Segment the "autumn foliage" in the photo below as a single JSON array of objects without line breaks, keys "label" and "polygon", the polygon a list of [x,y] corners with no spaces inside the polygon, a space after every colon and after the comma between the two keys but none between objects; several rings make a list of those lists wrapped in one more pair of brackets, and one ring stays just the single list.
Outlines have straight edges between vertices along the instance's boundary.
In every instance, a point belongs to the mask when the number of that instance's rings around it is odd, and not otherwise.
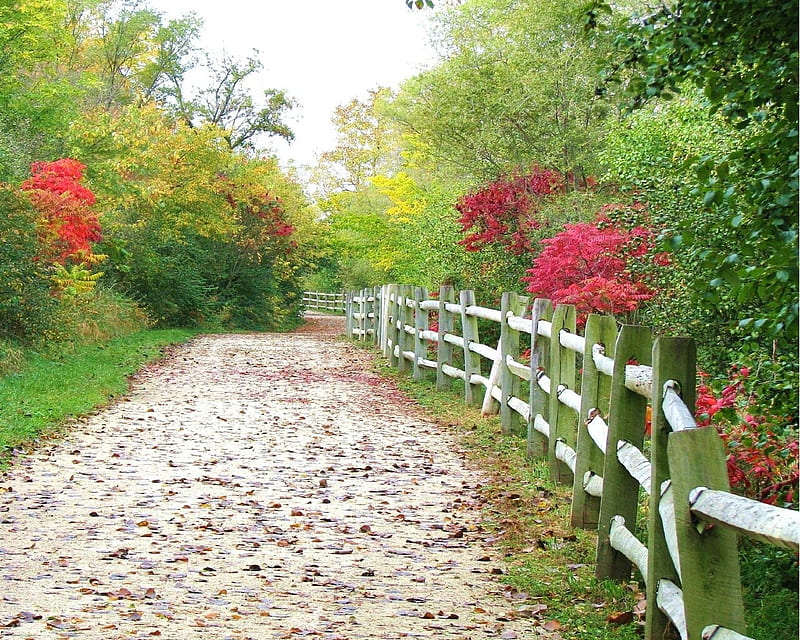
[{"label": "autumn foliage", "polygon": [[558,304],[571,304],[576,306],[579,318],[584,320],[589,313],[621,314],[633,311],[656,294],[653,287],[636,275],[631,267],[635,262],[646,260],[653,247],[653,233],[641,225],[627,228],[610,218],[609,212],[619,213],[620,206],[602,208],[595,222],[564,225],[564,231],[542,241],[543,249],[536,258],[523,281],[528,284],[527,290],[536,296],[547,298]]},{"label": "autumn foliage", "polygon": [[526,174],[516,174],[495,180],[478,190],[462,196],[455,207],[460,215],[458,221],[466,235],[460,242],[467,251],[478,251],[490,244],[501,244],[517,256],[532,251],[530,232],[542,225],[536,217],[541,199],[565,191],[565,179],[560,173],[536,166],[532,171]]},{"label": "autumn foliage", "polygon": [[696,416],[699,426],[716,425],[728,449],[727,466],[729,479],[733,489],[747,496],[771,504],[797,506],[796,488],[798,481],[798,440],[795,433],[782,434],[787,417],[765,415],[763,411],[757,404],[758,399],[747,389],[751,371],[746,367],[733,367],[726,385],[718,392],[713,389],[707,374],[701,372],[696,405]]},{"label": "autumn foliage", "polygon": [[80,262],[92,253],[92,244],[102,240],[101,226],[92,206],[95,202],[95,195],[81,183],[85,166],[74,159],[65,158],[51,162],[36,162],[31,165],[31,177],[22,183],[21,189],[27,193],[32,203],[42,216],[42,256],[45,260],[63,264],[68,261]]}]

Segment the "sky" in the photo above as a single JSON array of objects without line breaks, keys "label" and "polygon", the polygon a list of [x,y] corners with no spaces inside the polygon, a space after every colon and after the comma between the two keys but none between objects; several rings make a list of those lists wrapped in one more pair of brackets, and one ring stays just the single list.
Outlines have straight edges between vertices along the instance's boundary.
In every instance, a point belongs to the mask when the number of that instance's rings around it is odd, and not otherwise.
[{"label": "sky", "polygon": [[[300,104],[286,120],[296,135],[291,146],[275,138],[269,139],[283,166],[293,163],[298,166],[312,164],[317,154],[335,146],[336,136],[330,121],[335,108],[355,98],[366,99],[368,90],[381,86],[397,87],[402,80],[411,77],[431,63],[436,54],[427,42],[426,23],[429,19],[429,11],[409,10],[403,0],[150,0],[147,4],[171,19],[193,11],[204,21],[200,46],[218,58],[222,53],[244,60],[257,48],[263,67],[258,84],[263,88],[283,89]],[[258,97],[260,90],[256,85],[253,97]]]}]

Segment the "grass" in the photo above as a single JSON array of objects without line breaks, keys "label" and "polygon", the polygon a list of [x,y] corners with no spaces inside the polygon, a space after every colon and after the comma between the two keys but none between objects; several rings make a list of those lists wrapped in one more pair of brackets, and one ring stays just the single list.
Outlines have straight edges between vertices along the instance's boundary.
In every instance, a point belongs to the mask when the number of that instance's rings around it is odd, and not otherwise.
[{"label": "grass", "polygon": [[432,419],[450,428],[460,440],[474,462],[489,478],[481,490],[486,503],[484,527],[491,531],[506,559],[505,575],[501,578],[508,586],[508,593],[523,610],[539,612],[531,618],[531,626],[561,634],[552,636],[573,640],[609,639],[630,640],[641,637],[643,617],[643,587],[634,581],[624,584],[597,580],[593,574],[597,534],[593,531],[574,530],[569,527],[571,489],[551,483],[546,463],[526,459],[524,438],[501,435],[499,419],[480,416],[480,409],[463,405],[463,393],[454,382],[453,391],[437,392],[431,382],[416,382],[378,361],[375,366],[381,375],[392,378],[407,395],[415,399]]},{"label": "grass", "polygon": [[38,439],[56,434],[64,424],[73,418],[87,414],[127,391],[129,378],[145,364],[161,357],[168,346],[185,341],[197,332],[177,330],[148,330],[132,333],[105,343],[80,346],[60,354],[39,355],[29,354],[21,371],[0,376],[0,464],[4,463],[13,449],[26,447]]}]

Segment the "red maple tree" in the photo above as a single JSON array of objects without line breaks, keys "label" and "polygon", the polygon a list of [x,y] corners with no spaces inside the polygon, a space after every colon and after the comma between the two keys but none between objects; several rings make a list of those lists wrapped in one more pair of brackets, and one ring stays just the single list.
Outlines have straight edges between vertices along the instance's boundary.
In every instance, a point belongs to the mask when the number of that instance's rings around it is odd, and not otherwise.
[{"label": "red maple tree", "polygon": [[634,261],[643,260],[652,249],[653,233],[640,225],[627,229],[610,219],[607,211],[602,210],[594,223],[567,224],[562,232],[542,241],[543,250],[536,258],[523,281],[528,284],[527,291],[539,297],[550,298],[554,303],[572,304],[576,306],[579,322],[584,322],[588,313],[627,313],[635,310],[643,302],[653,297],[655,290],[640,278],[635,277],[630,267]]}]

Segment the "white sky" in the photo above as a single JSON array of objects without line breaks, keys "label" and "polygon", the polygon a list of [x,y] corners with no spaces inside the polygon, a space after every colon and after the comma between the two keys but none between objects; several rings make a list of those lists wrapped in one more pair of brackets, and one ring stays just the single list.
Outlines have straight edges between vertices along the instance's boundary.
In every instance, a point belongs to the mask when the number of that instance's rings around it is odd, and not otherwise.
[{"label": "white sky", "polygon": [[[311,164],[318,153],[335,146],[335,133],[330,121],[334,108],[355,98],[366,99],[368,90],[380,86],[396,87],[402,80],[414,75],[432,61],[435,55],[427,43],[425,25],[431,11],[410,11],[403,0],[149,0],[148,4],[171,19],[193,11],[204,20],[201,46],[217,58],[223,52],[242,60],[258,48],[264,69],[259,79],[264,88],[283,89],[300,103],[288,121],[295,134],[295,140],[290,146],[273,137],[273,147],[284,165],[293,160],[298,165]],[[256,86],[255,98],[262,93]]]}]

